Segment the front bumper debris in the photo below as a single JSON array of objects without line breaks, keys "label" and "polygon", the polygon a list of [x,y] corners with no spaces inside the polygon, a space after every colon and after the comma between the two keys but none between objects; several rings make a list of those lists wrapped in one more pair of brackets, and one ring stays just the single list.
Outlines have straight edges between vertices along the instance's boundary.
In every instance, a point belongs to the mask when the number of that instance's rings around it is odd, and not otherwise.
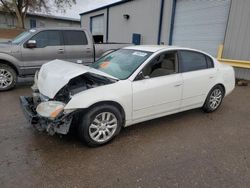
[{"label": "front bumper debris", "polygon": [[37,104],[35,104],[37,101],[38,100],[33,97],[29,97],[21,96],[20,99],[21,106],[23,110],[25,116],[29,123],[34,126],[37,130],[41,131],[45,131],[49,133],[50,135],[54,135],[55,133],[62,134],[66,135],[69,131],[73,118],[73,113],[69,114],[63,114],[56,118],[57,119],[52,120],[48,118],[43,117],[38,114],[37,115],[36,108]]},{"label": "front bumper debris", "polygon": [[31,97],[27,97],[21,96],[20,99],[21,106],[23,110],[24,114],[26,118],[29,122],[30,123],[33,125],[38,123],[39,119],[38,115],[37,114],[34,109],[32,109],[31,105],[33,102],[33,98]]}]

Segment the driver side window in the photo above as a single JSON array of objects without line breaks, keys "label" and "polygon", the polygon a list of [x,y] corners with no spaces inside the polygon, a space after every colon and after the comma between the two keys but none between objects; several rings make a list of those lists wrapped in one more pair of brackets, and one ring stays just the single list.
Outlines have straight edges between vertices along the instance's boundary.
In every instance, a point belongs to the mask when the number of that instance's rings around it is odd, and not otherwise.
[{"label": "driver side window", "polygon": [[178,72],[177,63],[177,52],[175,51],[170,51],[172,52],[167,52],[159,55],[153,59],[150,63],[145,66],[142,71],[144,78],[146,77],[148,78],[152,78],[169,75],[174,74]]},{"label": "driver side window", "polygon": [[36,42],[37,49],[38,48],[43,48],[47,46],[58,46],[62,45],[62,41],[60,31],[42,31],[40,32],[31,38],[30,40],[35,40]]}]

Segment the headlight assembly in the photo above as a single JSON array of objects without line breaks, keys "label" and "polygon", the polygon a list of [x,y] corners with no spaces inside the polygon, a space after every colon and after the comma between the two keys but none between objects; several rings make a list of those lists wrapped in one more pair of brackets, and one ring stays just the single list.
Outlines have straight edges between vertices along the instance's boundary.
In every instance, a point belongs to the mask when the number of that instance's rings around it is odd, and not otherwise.
[{"label": "headlight assembly", "polygon": [[36,109],[37,112],[40,116],[52,119],[55,119],[59,114],[63,112],[65,105],[64,103],[57,101],[46,101],[48,102],[43,102],[38,105]]}]

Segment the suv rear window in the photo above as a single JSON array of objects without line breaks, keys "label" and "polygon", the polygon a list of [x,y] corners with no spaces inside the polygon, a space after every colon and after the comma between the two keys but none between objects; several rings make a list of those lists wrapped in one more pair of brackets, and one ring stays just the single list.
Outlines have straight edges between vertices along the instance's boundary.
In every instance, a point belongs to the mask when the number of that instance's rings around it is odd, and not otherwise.
[{"label": "suv rear window", "polygon": [[84,31],[74,31],[68,30],[70,31],[63,31],[64,41],[65,45],[86,45],[88,44],[86,35]]}]

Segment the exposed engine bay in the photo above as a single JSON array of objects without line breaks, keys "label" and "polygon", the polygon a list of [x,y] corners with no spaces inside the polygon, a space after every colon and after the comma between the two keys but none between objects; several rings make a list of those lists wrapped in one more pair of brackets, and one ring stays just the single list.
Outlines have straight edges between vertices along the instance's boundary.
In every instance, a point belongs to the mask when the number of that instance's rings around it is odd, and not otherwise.
[{"label": "exposed engine bay", "polygon": [[72,96],[73,96],[76,94],[85,90],[101,86],[114,83],[116,80],[95,74],[91,73],[85,73],[85,74],[78,76],[70,80],[68,84],[63,87],[56,95],[54,99],[54,100],[59,101],[61,101],[65,103],[68,103]]}]

